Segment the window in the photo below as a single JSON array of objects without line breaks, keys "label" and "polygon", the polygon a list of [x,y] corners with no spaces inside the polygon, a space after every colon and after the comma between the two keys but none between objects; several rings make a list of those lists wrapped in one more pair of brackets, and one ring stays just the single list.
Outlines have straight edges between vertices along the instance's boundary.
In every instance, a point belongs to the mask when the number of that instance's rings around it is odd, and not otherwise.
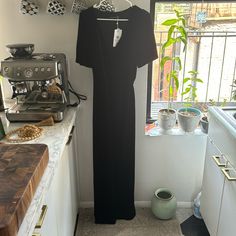
[{"label": "window", "polygon": [[[156,119],[158,109],[166,107],[167,99],[167,85],[164,77],[165,73],[176,65],[167,63],[163,71],[160,70],[160,62],[162,57],[169,55],[179,56],[182,61],[182,71],[178,74],[180,86],[178,91],[174,91],[174,105],[177,109],[184,101],[182,94],[184,87],[183,82],[183,78],[187,76],[189,70],[195,70],[199,72],[198,77],[203,80],[203,84],[197,83],[197,102],[202,103],[213,101],[219,103],[226,101],[229,103],[232,101],[232,86],[236,78],[236,55],[235,51],[236,45],[236,2],[202,1],[179,2],[177,1],[173,2],[151,0],[151,14],[153,18],[154,30],[159,58],[152,63],[149,67],[147,114],[147,120]],[[183,52],[183,45],[180,43],[168,50],[161,52],[159,47],[166,41],[168,28],[160,24],[170,18],[175,17],[174,8],[183,14],[187,23],[188,44],[187,49]]]}]

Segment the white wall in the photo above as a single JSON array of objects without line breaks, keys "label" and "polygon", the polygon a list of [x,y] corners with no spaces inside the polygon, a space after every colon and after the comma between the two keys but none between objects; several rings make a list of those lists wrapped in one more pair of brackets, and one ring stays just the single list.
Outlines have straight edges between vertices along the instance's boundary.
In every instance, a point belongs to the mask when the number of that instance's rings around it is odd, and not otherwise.
[{"label": "white wall", "polygon": [[[78,25],[78,16],[69,13],[64,16],[50,16],[45,13],[46,5],[48,1],[44,0],[39,1],[43,9],[41,13],[37,16],[27,16],[19,14],[19,0],[0,0],[0,7],[1,11],[0,20],[0,27],[1,31],[0,40],[0,59],[6,58],[8,54],[5,49],[5,44],[18,43],[34,43],[37,52],[65,52],[70,62],[70,79],[76,91],[88,95],[88,101],[81,106],[80,115],[78,120],[79,132],[79,141],[80,183],[81,200],[84,205],[89,202],[93,201],[93,185],[92,180],[93,176],[92,161],[92,95],[93,91],[92,74],[91,70],[81,66],[75,63],[75,53]],[[136,182],[135,199],[141,203],[149,201],[152,196],[154,190],[158,187],[168,187],[174,192],[179,202],[190,202],[201,187],[206,137],[189,135],[181,136],[170,136],[148,137],[144,135],[145,116],[146,106],[146,98],[147,66],[138,70],[137,78],[135,83],[136,105]],[[142,8],[149,10],[149,1],[143,0],[133,0],[132,2]],[[116,0],[120,9],[127,7],[127,3]],[[72,0],[66,0],[67,6],[71,6]],[[6,94],[8,89],[4,89]]]}]

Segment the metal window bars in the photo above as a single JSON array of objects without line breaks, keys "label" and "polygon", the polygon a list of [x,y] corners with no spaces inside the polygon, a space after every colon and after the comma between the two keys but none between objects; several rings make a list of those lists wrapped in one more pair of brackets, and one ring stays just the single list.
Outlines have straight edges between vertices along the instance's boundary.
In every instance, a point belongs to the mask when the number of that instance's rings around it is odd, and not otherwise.
[{"label": "metal window bars", "polygon": [[[188,40],[192,42],[184,53],[181,52],[178,56],[182,57],[183,67],[182,71],[179,75],[180,82],[179,95],[176,94],[176,101],[184,102],[183,97],[181,94],[183,90],[183,78],[186,78],[188,70],[196,70],[200,73],[199,77],[203,76],[204,84],[204,95],[202,89],[200,96],[200,102],[206,102],[210,99],[213,99],[217,102],[221,102],[222,96],[225,97],[226,91],[230,91],[226,99],[231,100],[230,87],[235,79],[236,69],[236,54],[233,52],[236,44],[236,32],[232,31],[188,31]],[[164,96],[165,86],[165,80],[164,76],[166,72],[165,70],[161,72],[159,68],[161,57],[165,56],[169,53],[176,55],[176,48],[173,48],[171,52],[161,52],[161,46],[165,40],[167,35],[167,31],[156,31],[155,34],[158,35],[157,40],[158,38],[157,48],[159,52],[159,59],[154,62],[153,67],[152,102],[159,101],[166,101]],[[197,44],[197,50],[192,47]],[[229,64],[232,64],[233,60],[233,65],[229,69]],[[171,65],[172,69],[175,65]]]}]

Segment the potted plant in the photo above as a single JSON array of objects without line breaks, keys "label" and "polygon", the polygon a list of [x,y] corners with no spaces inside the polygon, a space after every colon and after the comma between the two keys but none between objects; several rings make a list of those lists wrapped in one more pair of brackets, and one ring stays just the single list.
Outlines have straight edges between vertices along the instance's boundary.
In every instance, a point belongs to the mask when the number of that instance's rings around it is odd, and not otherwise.
[{"label": "potted plant", "polygon": [[196,93],[197,89],[196,84],[199,83],[203,83],[203,81],[199,78],[197,78],[198,71],[190,71],[187,73],[191,76],[184,78],[183,83],[183,85],[185,88],[181,95],[185,96],[184,100],[186,101],[185,106],[185,107],[179,109],[177,113],[178,115],[178,121],[180,126],[183,131],[188,132],[193,132],[197,127],[201,118],[201,111],[198,109],[193,107],[193,102],[191,101],[195,101],[197,97]]},{"label": "potted plant", "polygon": [[[182,66],[180,57],[174,56],[164,56],[161,60],[160,64],[160,68],[163,73],[165,66],[166,62],[171,62],[171,70],[165,74],[165,79],[168,85],[168,108],[159,110],[158,115],[158,123],[159,127],[163,130],[170,130],[175,126],[176,122],[176,110],[172,109],[172,105],[174,94],[174,89],[178,90],[179,87],[178,72],[182,70]],[[161,24],[165,26],[169,26],[167,39],[161,48],[162,54],[167,48],[172,47],[173,49],[174,44],[182,42],[184,45],[184,50],[185,52],[187,41],[187,34],[185,28],[186,22],[183,16],[179,12],[175,10],[176,18],[168,19]],[[173,66],[174,63],[176,63],[179,69],[174,69]]]},{"label": "potted plant", "polygon": [[[202,132],[207,134],[208,132],[209,123],[208,118],[208,107],[211,106],[215,106],[216,104],[216,103],[212,98],[211,100],[210,98],[209,103],[206,103],[201,106],[202,114],[202,116],[200,120],[200,127]],[[225,104],[227,100],[225,98],[224,100],[224,104]]]}]

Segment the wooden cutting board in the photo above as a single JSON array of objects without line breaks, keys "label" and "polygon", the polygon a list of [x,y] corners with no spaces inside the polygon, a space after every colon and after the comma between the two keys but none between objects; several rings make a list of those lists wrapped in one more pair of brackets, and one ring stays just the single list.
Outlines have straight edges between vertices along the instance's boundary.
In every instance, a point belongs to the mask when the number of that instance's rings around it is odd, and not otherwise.
[{"label": "wooden cutting board", "polygon": [[49,158],[47,145],[41,144],[0,144],[0,236],[16,236],[26,212],[30,204],[41,178],[48,163]]}]

